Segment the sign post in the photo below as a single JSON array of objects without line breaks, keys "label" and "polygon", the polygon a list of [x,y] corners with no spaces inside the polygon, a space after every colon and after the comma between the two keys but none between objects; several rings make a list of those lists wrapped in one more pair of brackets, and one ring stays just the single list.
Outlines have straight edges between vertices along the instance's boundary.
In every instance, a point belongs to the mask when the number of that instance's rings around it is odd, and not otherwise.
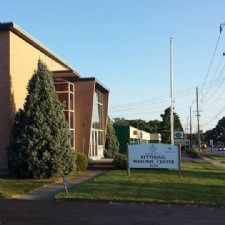
[{"label": "sign post", "polygon": [[68,195],[68,191],[67,187],[68,181],[66,176],[64,174],[62,177],[65,191],[66,193],[66,195]]},{"label": "sign post", "polygon": [[181,145],[178,145],[178,153],[179,151],[178,155],[179,159],[178,158],[179,168],[179,177],[182,178],[181,164]]},{"label": "sign post", "polygon": [[213,140],[210,140],[211,152],[212,155],[213,142]]},{"label": "sign post", "polygon": [[129,161],[129,146],[127,143],[127,150],[126,148],[127,152],[127,175],[130,176],[130,172]]}]

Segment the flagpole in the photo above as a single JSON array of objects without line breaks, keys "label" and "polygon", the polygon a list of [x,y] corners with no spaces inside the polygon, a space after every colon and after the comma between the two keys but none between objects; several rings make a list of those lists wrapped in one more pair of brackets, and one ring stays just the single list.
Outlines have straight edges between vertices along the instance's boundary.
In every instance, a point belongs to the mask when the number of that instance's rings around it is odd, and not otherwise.
[{"label": "flagpole", "polygon": [[174,123],[173,106],[173,38],[170,38],[170,116],[171,132],[171,144],[174,145]]}]

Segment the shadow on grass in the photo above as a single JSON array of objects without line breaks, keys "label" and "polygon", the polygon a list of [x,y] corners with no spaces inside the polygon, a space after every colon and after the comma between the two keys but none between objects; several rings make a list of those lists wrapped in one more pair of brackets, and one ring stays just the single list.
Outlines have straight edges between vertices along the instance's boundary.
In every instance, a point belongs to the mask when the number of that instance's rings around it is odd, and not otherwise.
[{"label": "shadow on grass", "polygon": [[[182,169],[181,172],[182,178],[191,178],[210,179],[215,179],[216,177],[220,179],[224,179],[225,181],[225,170],[217,169],[208,169],[200,170],[196,169],[195,171],[193,170],[189,170],[186,168],[187,169]],[[150,179],[153,177],[160,176],[163,178],[164,176],[173,177],[177,179],[179,179],[179,171],[175,170],[139,170],[132,169],[131,172],[131,177],[134,176],[136,176],[140,178],[149,177]]]}]

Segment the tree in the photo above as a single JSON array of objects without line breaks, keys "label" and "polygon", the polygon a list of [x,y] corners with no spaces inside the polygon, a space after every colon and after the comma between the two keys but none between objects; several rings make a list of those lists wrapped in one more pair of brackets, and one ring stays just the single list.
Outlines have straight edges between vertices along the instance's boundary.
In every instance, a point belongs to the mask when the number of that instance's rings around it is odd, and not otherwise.
[{"label": "tree", "polygon": [[127,120],[123,118],[114,118],[114,124],[124,125],[128,125],[134,127],[138,129],[143,130],[150,133],[156,133],[158,132],[158,128],[160,125],[160,121],[156,120],[151,120],[147,122],[147,121],[141,119]]},{"label": "tree", "polygon": [[115,155],[119,153],[119,143],[115,133],[115,130],[113,126],[112,122],[109,117],[108,119],[107,130],[106,139],[105,150],[104,154],[106,158],[114,158]]},{"label": "tree", "polygon": [[[165,143],[171,143],[171,132],[170,115],[170,108],[166,108],[168,109],[165,109],[164,114],[159,115],[162,117],[162,121],[160,125],[160,131],[162,138],[162,142]],[[183,129],[178,115],[174,112],[174,130],[177,131],[183,131]]]},{"label": "tree", "polygon": [[210,144],[210,140],[213,140],[213,143],[216,144],[217,142],[220,143],[225,143],[225,117],[222,117],[217,123],[217,125],[212,129],[205,132],[205,137],[208,144]]},{"label": "tree", "polygon": [[19,110],[15,117],[15,121],[12,130],[12,138],[9,153],[8,162],[10,171],[15,174],[20,176],[34,178],[46,178],[59,176],[66,173],[69,173],[75,170],[75,153],[70,149],[69,138],[70,136],[67,123],[63,111],[64,106],[58,99],[55,90],[52,75],[45,64],[39,60],[37,69],[34,73],[28,84],[28,94],[25,100],[24,109]]},{"label": "tree", "polygon": [[114,122],[114,124],[127,125],[129,125],[129,121],[124,118],[125,117],[119,118],[121,117],[115,117],[117,118],[113,118]]}]

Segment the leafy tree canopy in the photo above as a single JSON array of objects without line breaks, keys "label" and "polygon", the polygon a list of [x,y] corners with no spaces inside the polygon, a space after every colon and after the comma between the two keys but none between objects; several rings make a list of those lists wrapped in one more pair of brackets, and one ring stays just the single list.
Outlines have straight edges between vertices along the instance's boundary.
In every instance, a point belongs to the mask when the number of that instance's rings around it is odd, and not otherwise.
[{"label": "leafy tree canopy", "polygon": [[210,140],[213,140],[214,145],[215,144],[221,142],[223,142],[225,145],[225,117],[222,117],[217,123],[217,124],[213,129],[209,130],[208,129],[205,133],[205,138],[207,143],[210,144]]},{"label": "leafy tree canopy", "polygon": [[127,120],[123,118],[114,118],[114,122],[115,124],[124,125],[129,125],[137,128],[141,130],[143,130],[150,133],[157,133],[160,126],[160,121],[158,120],[147,121],[140,119],[131,120]]},{"label": "leafy tree canopy", "polygon": [[[161,114],[162,122],[160,124],[160,131],[162,138],[162,142],[165,143],[171,143],[171,131],[170,114],[170,107],[166,109],[165,108],[164,114]],[[174,131],[183,131],[183,129],[178,115],[174,112],[173,111],[174,119]]]}]

